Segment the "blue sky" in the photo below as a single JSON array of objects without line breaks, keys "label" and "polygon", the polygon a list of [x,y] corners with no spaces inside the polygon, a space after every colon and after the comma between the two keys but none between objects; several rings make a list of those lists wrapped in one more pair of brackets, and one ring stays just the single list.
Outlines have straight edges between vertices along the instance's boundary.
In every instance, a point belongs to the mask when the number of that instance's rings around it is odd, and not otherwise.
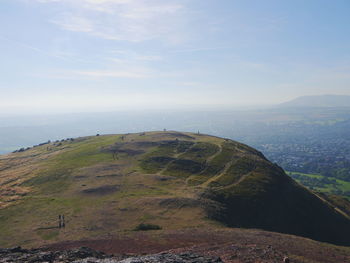
[{"label": "blue sky", "polygon": [[350,2],[346,0],[301,0],[286,1],[260,0],[104,0],[0,0],[0,111],[5,112],[46,112],[99,111],[121,109],[173,108],[200,107],[231,107],[279,103],[303,95],[334,94],[350,94]]}]

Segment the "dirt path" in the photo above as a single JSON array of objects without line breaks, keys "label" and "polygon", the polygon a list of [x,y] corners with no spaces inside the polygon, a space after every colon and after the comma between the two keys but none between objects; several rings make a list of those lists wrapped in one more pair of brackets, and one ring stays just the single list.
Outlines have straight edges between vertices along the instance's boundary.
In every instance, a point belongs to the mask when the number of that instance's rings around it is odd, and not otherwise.
[{"label": "dirt path", "polygon": [[[333,206],[330,202],[319,195],[317,193],[313,192],[313,194],[317,196],[320,199],[331,207],[333,207]],[[345,213],[345,212],[338,208],[335,208],[336,211],[344,216],[349,219],[350,219],[349,215]]]},{"label": "dirt path", "polygon": [[225,165],[223,170],[217,175],[213,176],[201,185],[204,187],[207,187],[211,182],[215,181],[220,178],[220,177],[225,175],[228,170],[235,161],[236,160],[232,160],[228,162]]},{"label": "dirt path", "polygon": [[207,159],[206,161],[207,163],[211,162],[214,158],[220,154],[221,154],[222,150],[222,145],[220,144],[214,144],[217,145],[219,147],[219,151],[213,155],[208,158]]},{"label": "dirt path", "polygon": [[162,175],[174,161],[182,155],[186,154],[189,151],[198,143],[195,143],[184,152],[175,154],[173,157],[174,159],[175,157],[175,159],[171,161],[162,169],[156,174],[158,175]]},{"label": "dirt path", "polygon": [[[232,166],[235,161],[237,161],[237,159],[233,159],[233,155],[232,155],[231,159],[232,160],[226,163],[224,168],[219,174],[212,177],[201,185],[204,186],[208,186],[211,182],[216,180],[225,175],[230,167]],[[246,177],[250,175],[250,173],[246,173],[248,174],[245,174],[236,182],[233,184],[238,184],[243,181]],[[242,150],[236,147],[236,150],[240,152],[244,152]]]}]

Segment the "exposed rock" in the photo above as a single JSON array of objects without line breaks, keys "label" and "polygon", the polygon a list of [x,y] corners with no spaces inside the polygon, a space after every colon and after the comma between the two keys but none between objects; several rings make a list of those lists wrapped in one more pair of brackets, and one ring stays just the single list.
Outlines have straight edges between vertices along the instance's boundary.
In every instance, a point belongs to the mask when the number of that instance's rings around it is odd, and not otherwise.
[{"label": "exposed rock", "polygon": [[179,254],[167,253],[163,253],[151,255],[135,257],[132,257],[121,260],[117,257],[109,256],[101,252],[96,251],[86,247],[82,247],[77,249],[72,250],[56,251],[55,252],[36,249],[27,250],[19,247],[8,249],[0,249],[0,263],[18,262],[39,263],[66,263],[70,262],[75,263],[219,263],[223,261],[218,257],[213,257],[203,256],[188,252]]},{"label": "exposed rock", "polygon": [[201,256],[196,254],[190,253],[173,254],[171,253],[160,253],[162,254],[157,254],[137,257],[133,257],[122,260],[121,261],[113,259],[101,259],[101,260],[90,258],[74,261],[74,263],[131,263],[219,263],[223,261],[219,257],[215,257]]},{"label": "exposed rock", "polygon": [[58,262],[72,262],[76,260],[87,258],[94,258],[95,260],[102,259],[107,257],[107,255],[101,252],[96,251],[86,247],[82,247],[77,249],[61,251],[48,251],[37,249],[30,249],[32,250],[23,249],[20,247],[14,247],[16,248],[4,249],[0,249],[0,263],[15,262],[26,262],[30,263],[39,262],[47,262],[51,263]]}]

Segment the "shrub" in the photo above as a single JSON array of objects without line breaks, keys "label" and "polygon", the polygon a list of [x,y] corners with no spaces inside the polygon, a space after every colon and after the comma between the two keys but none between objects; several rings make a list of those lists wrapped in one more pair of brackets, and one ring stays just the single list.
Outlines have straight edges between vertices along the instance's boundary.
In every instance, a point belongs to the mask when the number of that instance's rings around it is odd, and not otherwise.
[{"label": "shrub", "polygon": [[137,231],[141,231],[154,230],[158,230],[163,229],[158,225],[152,224],[148,224],[143,223],[139,224],[138,226],[136,226],[134,230]]}]

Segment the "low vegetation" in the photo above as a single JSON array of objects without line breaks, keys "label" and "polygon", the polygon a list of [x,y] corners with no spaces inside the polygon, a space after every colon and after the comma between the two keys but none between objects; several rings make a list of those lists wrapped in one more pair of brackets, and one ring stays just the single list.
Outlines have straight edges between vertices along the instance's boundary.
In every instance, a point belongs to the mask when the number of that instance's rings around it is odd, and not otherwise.
[{"label": "low vegetation", "polygon": [[[191,228],[221,228],[225,226],[236,227],[261,228],[267,230],[295,234],[338,244],[350,244],[350,222],[345,211],[347,205],[346,201],[332,200],[314,194],[294,181],[278,166],[269,162],[261,153],[245,145],[230,140],[199,134],[172,132],[146,132],[144,133],[94,136],[47,143],[21,152],[0,156],[0,246],[27,245],[34,246],[49,242],[98,238],[110,235],[126,235],[133,230],[147,230],[162,227],[161,231],[167,231]],[[65,228],[58,228],[58,215],[65,215],[66,221]]]},{"label": "low vegetation", "polygon": [[142,223],[138,225],[137,225],[134,230],[137,231],[143,231],[154,230],[158,230],[163,229],[158,225],[154,224],[150,224]]},{"label": "low vegetation", "polygon": [[323,175],[317,174],[310,174],[295,172],[288,172],[288,175],[303,185],[309,188],[310,190],[322,192],[330,194],[343,196],[350,200],[350,182],[345,181],[332,177],[328,177]]}]

